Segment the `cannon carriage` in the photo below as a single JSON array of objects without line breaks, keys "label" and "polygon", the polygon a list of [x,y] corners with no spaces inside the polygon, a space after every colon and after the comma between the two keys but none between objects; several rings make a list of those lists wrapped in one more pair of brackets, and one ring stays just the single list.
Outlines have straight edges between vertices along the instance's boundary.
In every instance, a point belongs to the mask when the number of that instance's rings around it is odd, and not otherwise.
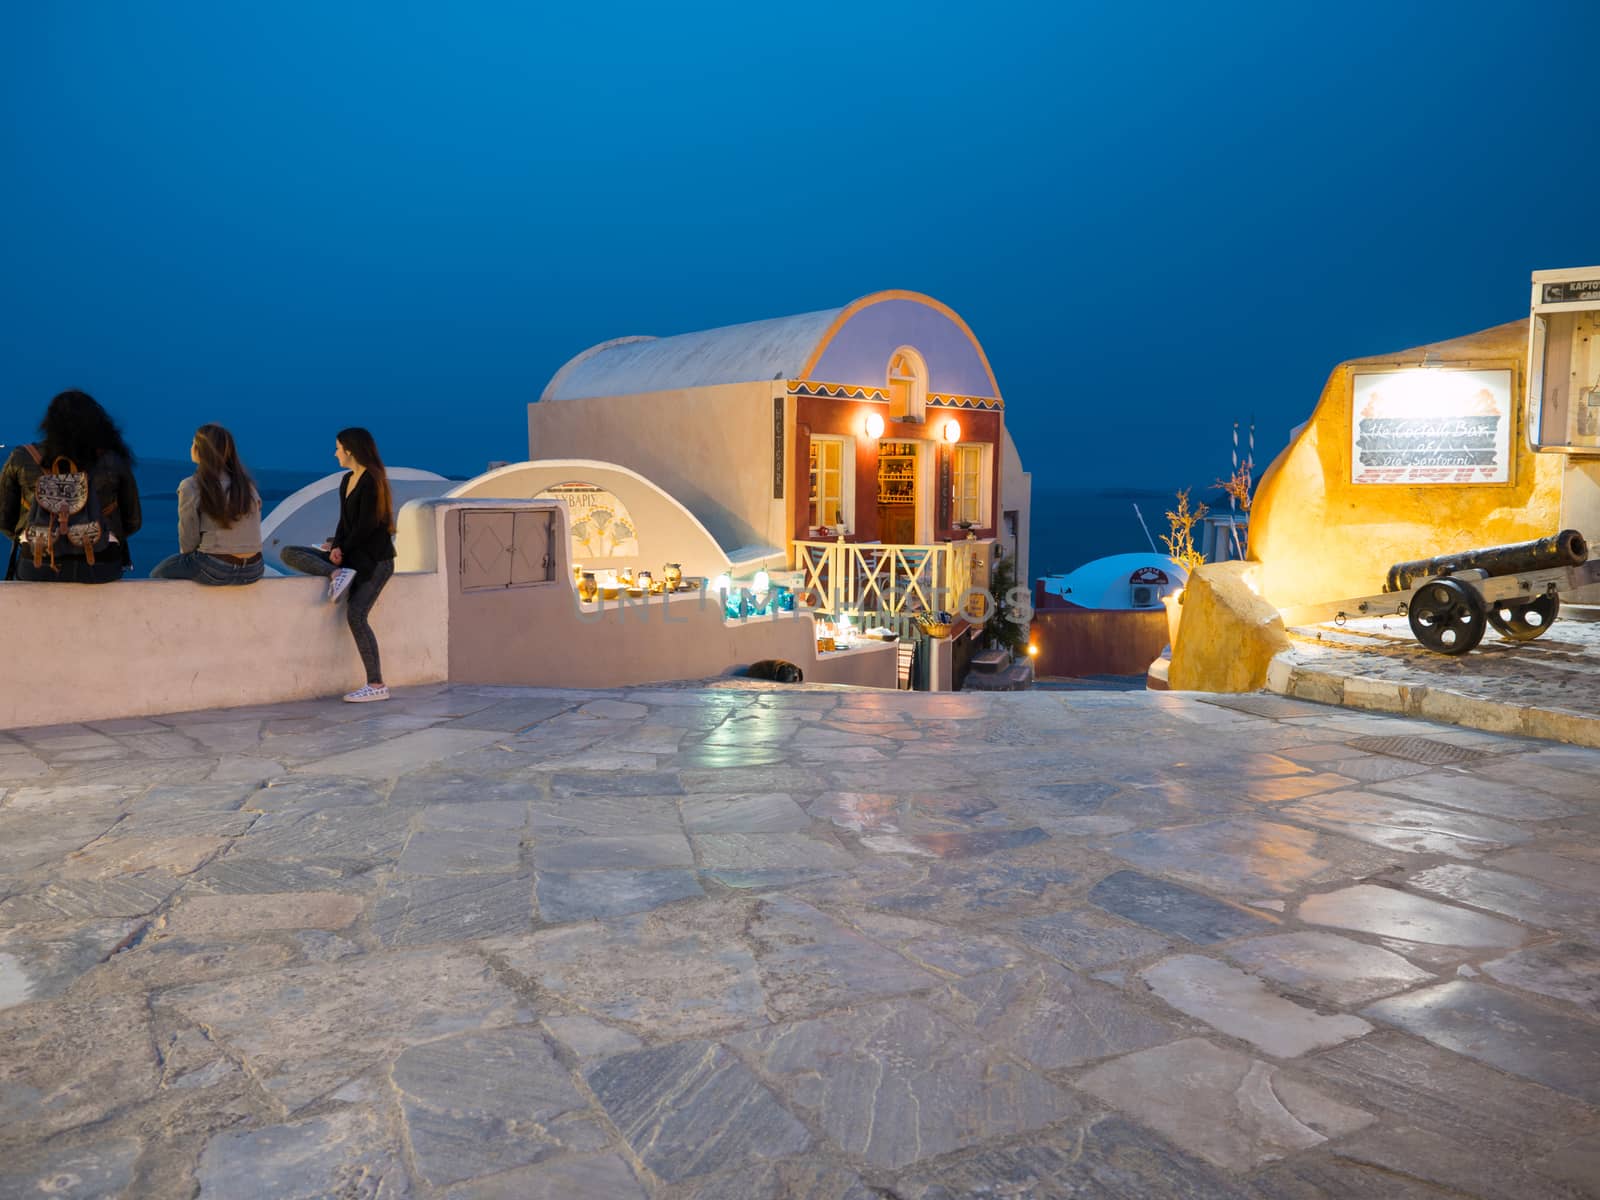
[{"label": "cannon carriage", "polygon": [[1405,616],[1413,634],[1425,648],[1448,655],[1464,655],[1476,647],[1491,624],[1508,641],[1529,641],[1544,635],[1560,613],[1560,595],[1600,582],[1600,561],[1589,562],[1587,542],[1578,531],[1569,529],[1546,539],[1478,549],[1391,565],[1383,593],[1292,609],[1284,613],[1285,623],[1292,625],[1333,621],[1338,624],[1357,617]]}]

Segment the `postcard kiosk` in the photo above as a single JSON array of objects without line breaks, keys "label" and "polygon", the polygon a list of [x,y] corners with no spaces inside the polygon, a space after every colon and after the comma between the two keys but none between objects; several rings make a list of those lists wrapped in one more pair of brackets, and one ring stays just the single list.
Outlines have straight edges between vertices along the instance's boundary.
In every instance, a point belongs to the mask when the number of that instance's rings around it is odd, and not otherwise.
[{"label": "postcard kiosk", "polygon": [[[1592,545],[1600,545],[1600,266],[1533,272],[1529,336],[1526,433],[1532,450],[1565,456],[1560,527],[1578,529]],[[1596,587],[1572,598],[1587,604],[1600,604],[1600,587]]]}]

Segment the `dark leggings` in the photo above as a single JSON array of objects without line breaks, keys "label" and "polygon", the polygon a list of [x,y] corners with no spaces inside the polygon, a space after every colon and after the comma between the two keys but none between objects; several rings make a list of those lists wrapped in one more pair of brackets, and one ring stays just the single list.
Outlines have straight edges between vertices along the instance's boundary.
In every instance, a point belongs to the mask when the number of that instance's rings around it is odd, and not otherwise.
[{"label": "dark leggings", "polygon": [[[359,575],[347,594],[347,621],[366,672],[367,682],[374,685],[382,682],[379,648],[368,618],[381,592],[393,573],[393,560],[380,560],[365,577]],[[327,551],[303,546],[287,546],[280,551],[279,557],[284,566],[303,573],[328,576],[338,569]]]}]

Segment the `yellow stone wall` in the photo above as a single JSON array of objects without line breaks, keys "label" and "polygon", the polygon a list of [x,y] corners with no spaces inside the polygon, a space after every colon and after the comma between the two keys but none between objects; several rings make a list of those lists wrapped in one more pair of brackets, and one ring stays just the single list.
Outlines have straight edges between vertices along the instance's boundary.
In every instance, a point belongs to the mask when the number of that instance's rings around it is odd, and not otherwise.
[{"label": "yellow stone wall", "polygon": [[[1560,517],[1562,456],[1532,453],[1526,445],[1524,402],[1527,324],[1524,319],[1456,339],[1386,355],[1343,362],[1332,372],[1311,419],[1262,476],[1251,514],[1249,557],[1262,565],[1258,582],[1263,596],[1279,609],[1381,592],[1388,567],[1393,563],[1476,547],[1527,540],[1556,533]],[[1442,366],[1513,369],[1512,481],[1506,485],[1354,485],[1350,483],[1352,376],[1354,371],[1421,365],[1431,352]]]},{"label": "yellow stone wall", "polygon": [[1236,561],[1203,565],[1190,575],[1182,595],[1181,614],[1168,675],[1170,689],[1218,692],[1247,692],[1264,686],[1272,657],[1290,645],[1278,611],[1259,596],[1260,564]]}]

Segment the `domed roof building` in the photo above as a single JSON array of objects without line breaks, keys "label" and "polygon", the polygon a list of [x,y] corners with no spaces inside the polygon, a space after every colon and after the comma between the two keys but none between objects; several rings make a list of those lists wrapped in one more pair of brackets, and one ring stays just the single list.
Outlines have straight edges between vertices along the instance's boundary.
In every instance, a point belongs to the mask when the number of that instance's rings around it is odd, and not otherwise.
[{"label": "domed roof building", "polygon": [[1018,578],[1026,580],[1030,482],[1005,424],[1002,394],[983,348],[962,317],[941,302],[914,292],[884,290],[837,308],[664,337],[626,336],[603,342],[576,355],[557,371],[529,411],[529,459],[601,460],[638,472],[683,504],[737,561],[796,564],[796,543],[835,540],[921,546],[956,539],[992,540],[1018,563]]}]

